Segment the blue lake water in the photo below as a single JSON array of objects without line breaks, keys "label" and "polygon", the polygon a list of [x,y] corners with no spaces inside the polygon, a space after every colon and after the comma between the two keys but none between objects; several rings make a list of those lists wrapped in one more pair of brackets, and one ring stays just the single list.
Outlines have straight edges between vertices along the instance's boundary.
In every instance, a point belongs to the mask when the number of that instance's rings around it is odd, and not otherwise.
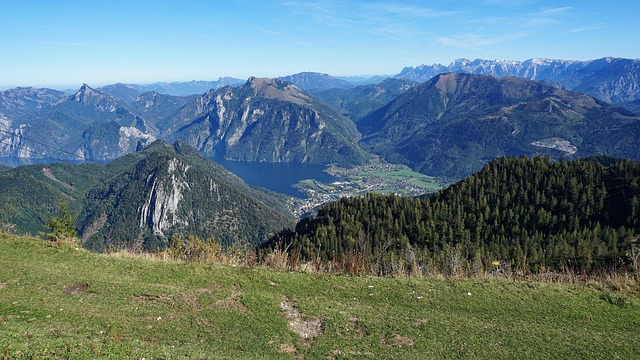
[{"label": "blue lake water", "polygon": [[[308,179],[314,179],[322,182],[329,183],[338,180],[324,171],[328,167],[321,165],[282,163],[246,162],[230,161],[216,158],[210,160],[221,165],[238,176],[250,185],[266,188],[273,191],[297,197],[304,197],[305,194],[292,186],[303,180]],[[22,165],[43,164],[57,162],[59,161],[48,159],[25,159],[0,157],[0,164],[15,167]]]},{"label": "blue lake water", "polygon": [[[23,165],[28,165],[47,164],[56,163],[61,161],[56,159],[42,158],[33,159],[25,158],[0,157],[0,164],[11,167],[17,167]],[[77,164],[81,164],[83,161],[75,161],[69,160],[71,161],[63,161],[68,163]]]},{"label": "blue lake water", "polygon": [[303,193],[293,186],[302,180],[313,179],[323,182],[328,183],[338,180],[324,171],[328,167],[321,165],[298,164],[288,163],[243,162],[215,159],[211,160],[221,165],[241,178],[248,184],[255,186],[263,187],[276,192],[298,197],[305,197]]}]

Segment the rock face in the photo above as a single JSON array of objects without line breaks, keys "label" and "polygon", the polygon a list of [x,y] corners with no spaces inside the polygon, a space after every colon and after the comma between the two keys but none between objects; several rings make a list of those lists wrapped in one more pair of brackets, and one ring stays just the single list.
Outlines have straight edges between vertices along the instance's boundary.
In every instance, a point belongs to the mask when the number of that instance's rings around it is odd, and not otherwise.
[{"label": "rock face", "polygon": [[614,104],[619,104],[640,99],[640,60],[607,57],[600,59],[586,61],[539,59],[532,59],[524,61],[477,60],[456,59],[448,66],[438,64],[404,68],[396,77],[409,79],[415,81],[424,82],[439,74],[452,72],[498,76],[515,76],[540,81],[569,90],[584,92],[598,99]]},{"label": "rock face", "polygon": [[269,162],[288,162],[322,164],[334,163],[347,164],[362,164],[369,158],[357,145],[359,134],[353,124],[331,108],[317,101],[296,86],[276,79],[250,78],[245,85],[236,88],[228,87],[209,91],[202,96],[187,104],[159,125],[165,138],[182,141],[196,148],[208,156],[219,156],[229,160]]},{"label": "rock face", "polygon": [[461,177],[478,170],[490,159],[502,156],[546,154],[555,158],[562,157],[572,158],[600,154],[639,159],[640,154],[634,144],[640,140],[640,117],[625,110],[613,107],[589,96],[556,88],[537,82],[515,77],[499,77],[451,73],[437,76],[425,83],[412,88],[387,105],[367,116],[357,124],[363,135],[362,146],[395,162],[401,162],[427,174]]},{"label": "rock face", "polygon": [[148,144],[156,139],[154,128],[143,119],[135,114],[121,101],[92,88],[85,84],[75,94],[63,96],[47,106],[41,106],[40,110],[31,111],[10,119],[9,125],[5,120],[0,125],[8,129],[9,134],[0,134],[1,145],[0,151],[3,156],[30,158],[49,157],[62,160],[94,160],[102,161],[112,159],[134,151],[139,144]]},{"label": "rock face", "polygon": [[188,221],[180,219],[177,213],[178,206],[183,197],[183,192],[191,188],[184,177],[191,165],[181,163],[177,158],[171,158],[168,163],[168,167],[165,174],[154,173],[148,179],[147,184],[150,189],[148,197],[140,209],[139,214],[139,224],[140,228],[148,227],[153,235],[161,236],[165,236],[165,231],[177,225],[188,225]]}]

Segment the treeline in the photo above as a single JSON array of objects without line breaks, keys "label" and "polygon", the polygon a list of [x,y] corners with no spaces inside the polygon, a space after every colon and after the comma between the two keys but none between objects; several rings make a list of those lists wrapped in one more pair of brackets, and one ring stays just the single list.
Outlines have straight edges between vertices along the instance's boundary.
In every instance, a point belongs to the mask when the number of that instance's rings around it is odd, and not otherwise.
[{"label": "treeline", "polygon": [[587,272],[624,266],[636,233],[640,233],[640,187],[640,163],[601,157],[581,160],[553,162],[543,157],[494,159],[477,173],[430,198],[415,198],[372,194],[362,197],[344,198],[319,209],[317,216],[300,221],[295,228],[279,233],[261,248],[260,253],[265,256],[274,250],[287,251],[290,261],[328,262],[353,272],[385,275],[399,273],[446,273],[492,270],[494,262],[530,273],[565,270]]}]

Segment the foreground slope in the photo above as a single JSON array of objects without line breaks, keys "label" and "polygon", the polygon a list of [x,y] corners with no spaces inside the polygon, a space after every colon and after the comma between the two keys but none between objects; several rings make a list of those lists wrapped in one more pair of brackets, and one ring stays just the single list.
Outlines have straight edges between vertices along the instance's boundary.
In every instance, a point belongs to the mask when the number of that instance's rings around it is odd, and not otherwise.
[{"label": "foreground slope", "polygon": [[[637,330],[640,326],[640,299],[636,293],[609,292],[595,286],[531,283],[495,279],[452,281],[425,279],[358,277],[281,272],[258,267],[252,268],[167,262],[149,259],[99,255],[64,247],[53,247],[39,240],[0,235],[0,347],[7,358],[264,358],[268,359],[331,358],[437,359],[462,357],[481,358],[639,358]],[[284,303],[300,311],[299,325],[317,319],[323,331],[303,337],[290,328],[291,320],[281,308]]]},{"label": "foreground slope", "polygon": [[567,91],[517,77],[499,78],[488,76],[450,73],[436,76],[431,80],[410,89],[388,104],[358,122],[358,129],[363,133],[362,146],[392,161],[406,164],[418,171],[432,175],[442,175],[460,178],[480,169],[487,161],[500,156],[511,156],[545,154],[558,158],[574,158],[602,154],[640,160],[640,153],[636,145],[640,140],[640,117],[625,110],[612,107],[586,95]]}]

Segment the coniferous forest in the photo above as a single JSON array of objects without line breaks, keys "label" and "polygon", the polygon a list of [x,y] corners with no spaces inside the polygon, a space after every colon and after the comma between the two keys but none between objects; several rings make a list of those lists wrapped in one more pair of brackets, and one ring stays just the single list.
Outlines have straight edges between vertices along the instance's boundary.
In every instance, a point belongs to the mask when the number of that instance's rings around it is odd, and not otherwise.
[{"label": "coniferous forest", "polygon": [[599,157],[573,161],[554,162],[544,157],[496,158],[477,173],[431,197],[415,198],[372,194],[362,197],[344,198],[321,208],[315,217],[302,220],[294,228],[278,234],[260,249],[263,255],[274,249],[287,252],[296,261],[317,261],[338,263],[354,272],[388,275],[400,273],[423,274],[434,272],[449,274],[491,270],[495,264],[528,273],[567,270],[583,273],[618,269],[629,265],[629,253],[640,230],[638,215],[640,208],[640,164],[633,161]]}]

